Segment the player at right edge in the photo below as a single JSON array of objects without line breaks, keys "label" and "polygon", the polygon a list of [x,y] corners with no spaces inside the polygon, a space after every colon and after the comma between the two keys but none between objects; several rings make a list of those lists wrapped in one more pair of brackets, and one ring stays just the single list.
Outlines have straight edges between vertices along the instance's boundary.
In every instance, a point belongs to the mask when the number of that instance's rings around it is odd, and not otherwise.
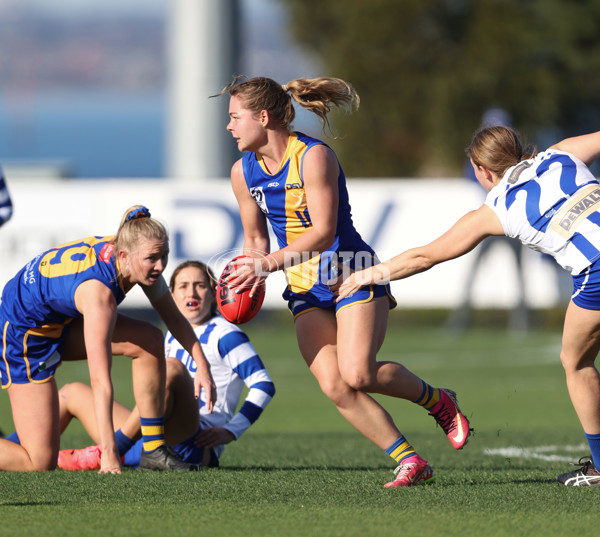
[{"label": "player at right edge", "polygon": [[477,179],[488,192],[485,202],[479,209],[467,213],[447,232],[429,244],[408,250],[385,262],[348,276],[340,287],[338,300],[342,300],[367,285],[401,279],[429,269],[437,264],[466,254],[488,236],[504,235],[518,239],[527,247],[551,255],[573,277],[573,293],[566,312],[560,358],[565,371],[568,391],[590,449],[591,457],[580,458],[580,468],[557,476],[558,482],[566,486],[600,486],[600,375],[594,363],[600,348],[600,183],[588,168],[600,155],[600,132],[565,139],[540,153],[523,146],[517,133],[508,127],[496,126],[482,129],[476,133],[467,151]]}]

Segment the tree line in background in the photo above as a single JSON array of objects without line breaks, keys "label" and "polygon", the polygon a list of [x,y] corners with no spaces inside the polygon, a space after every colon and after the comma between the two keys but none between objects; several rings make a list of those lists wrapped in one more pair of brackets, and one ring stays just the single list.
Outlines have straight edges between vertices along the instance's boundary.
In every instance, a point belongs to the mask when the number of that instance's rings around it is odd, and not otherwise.
[{"label": "tree line in background", "polygon": [[562,137],[598,130],[600,123],[600,0],[358,0],[281,0],[289,9],[291,30],[298,43],[319,57],[324,75],[340,77],[352,83],[361,97],[360,110],[355,114],[332,113],[338,139],[331,140],[348,176],[357,177],[461,176],[465,158],[464,152],[486,109],[493,106],[504,108],[512,117],[514,126],[528,139],[543,148]]}]

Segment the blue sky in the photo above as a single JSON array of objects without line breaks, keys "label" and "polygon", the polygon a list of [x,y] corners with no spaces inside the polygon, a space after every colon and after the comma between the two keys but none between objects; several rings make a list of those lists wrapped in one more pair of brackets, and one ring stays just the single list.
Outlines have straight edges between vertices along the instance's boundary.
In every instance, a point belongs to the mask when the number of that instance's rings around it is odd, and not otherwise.
[{"label": "blue sky", "polygon": [[[260,75],[270,76],[283,83],[298,77],[309,77],[323,75],[318,70],[318,62],[288,39],[286,24],[286,10],[281,0],[239,0],[243,20],[248,22],[244,28],[245,73],[251,76]],[[0,12],[9,13],[13,7],[30,8],[66,17],[89,16],[99,16],[111,14],[125,14],[133,12],[153,14],[166,16],[168,7],[178,0],[0,0]],[[221,1],[219,0],[187,0],[191,1]]]},{"label": "blue sky", "polygon": [[[159,14],[164,12],[168,4],[175,0],[0,0],[0,6],[4,7],[13,5],[29,6],[51,12],[58,13],[68,16],[87,14],[142,12]],[[271,10],[279,8],[275,0],[241,0],[244,9],[255,9],[266,8]]]}]

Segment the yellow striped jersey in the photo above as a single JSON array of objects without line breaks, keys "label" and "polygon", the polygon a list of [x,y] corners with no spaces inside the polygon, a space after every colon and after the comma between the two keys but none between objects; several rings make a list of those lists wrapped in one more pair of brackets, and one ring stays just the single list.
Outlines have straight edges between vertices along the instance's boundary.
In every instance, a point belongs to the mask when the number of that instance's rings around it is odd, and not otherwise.
[{"label": "yellow striped jersey", "polygon": [[[324,142],[295,131],[290,135],[286,151],[278,170],[273,173],[268,173],[260,155],[253,152],[246,153],[242,160],[244,177],[250,193],[270,223],[278,242],[279,248],[284,248],[312,227],[311,217],[308,210],[303,177],[303,160],[309,148]],[[336,236],[333,244],[324,252],[304,252],[293,266],[286,266],[285,270],[288,286],[283,296],[287,301],[301,296],[306,299],[310,294],[321,307],[332,306],[335,301],[326,283],[336,273],[338,261],[344,262],[353,268],[355,263],[361,268],[366,258],[370,264],[374,257],[374,252],[363,240],[353,225],[345,176],[340,165],[338,179],[339,199]]]}]

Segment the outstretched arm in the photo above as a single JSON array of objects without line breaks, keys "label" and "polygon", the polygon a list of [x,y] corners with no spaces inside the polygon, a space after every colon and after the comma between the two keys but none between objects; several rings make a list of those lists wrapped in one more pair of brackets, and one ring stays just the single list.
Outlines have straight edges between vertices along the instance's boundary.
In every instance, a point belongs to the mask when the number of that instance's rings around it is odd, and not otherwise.
[{"label": "outstretched arm", "polygon": [[339,300],[352,294],[365,285],[390,283],[390,281],[402,279],[418,273],[423,272],[442,262],[462,256],[470,251],[485,238],[491,235],[505,235],[499,219],[488,206],[483,205],[479,209],[469,212],[456,222],[453,227],[437,239],[426,245],[408,250],[387,261],[361,271],[355,272],[345,279],[339,288]]},{"label": "outstretched arm", "polygon": [[556,149],[567,152],[572,154],[589,166],[593,162],[600,157],[600,131],[597,132],[565,139],[551,147],[551,149]]}]

